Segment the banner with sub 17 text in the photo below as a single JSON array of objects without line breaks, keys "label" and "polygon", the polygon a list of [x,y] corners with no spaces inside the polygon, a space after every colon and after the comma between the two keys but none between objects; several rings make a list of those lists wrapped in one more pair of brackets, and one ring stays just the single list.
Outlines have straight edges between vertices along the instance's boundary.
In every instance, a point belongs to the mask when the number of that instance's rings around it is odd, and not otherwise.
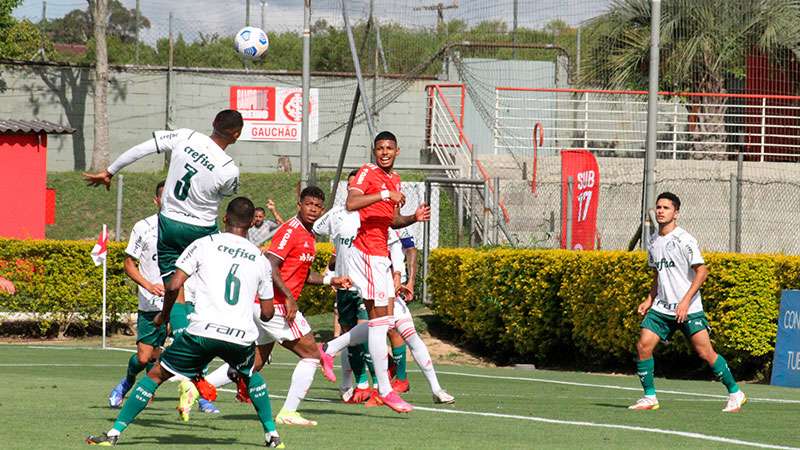
[{"label": "banner with sub 17 text", "polygon": [[[594,155],[587,150],[572,149],[561,151],[562,187],[562,204],[561,221],[562,225],[561,240],[561,248],[584,250],[595,249],[598,205],[599,199],[599,185],[600,181],[598,164]],[[571,242],[567,242],[567,230],[568,222],[572,225]],[[572,181],[572,198],[568,198],[569,192],[568,186],[570,177]],[[571,215],[571,221],[567,219],[569,202],[572,202]]]}]

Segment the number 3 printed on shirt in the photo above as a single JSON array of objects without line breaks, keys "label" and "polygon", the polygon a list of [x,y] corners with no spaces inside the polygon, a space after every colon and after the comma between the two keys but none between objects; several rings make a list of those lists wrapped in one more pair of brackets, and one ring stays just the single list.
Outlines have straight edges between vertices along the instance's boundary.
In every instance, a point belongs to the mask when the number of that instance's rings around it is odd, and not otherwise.
[{"label": "number 3 printed on shirt", "polygon": [[185,166],[186,172],[181,179],[177,181],[174,190],[174,194],[177,199],[183,201],[187,199],[190,188],[191,178],[198,172],[194,167],[187,163]]}]

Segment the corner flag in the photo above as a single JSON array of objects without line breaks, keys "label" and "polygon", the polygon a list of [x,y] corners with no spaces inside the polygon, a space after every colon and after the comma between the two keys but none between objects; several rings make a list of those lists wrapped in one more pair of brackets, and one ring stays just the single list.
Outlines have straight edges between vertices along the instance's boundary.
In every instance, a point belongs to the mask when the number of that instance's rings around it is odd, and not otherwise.
[{"label": "corner flag", "polygon": [[108,237],[108,233],[106,224],[103,224],[102,229],[96,243],[93,248],[91,252],[91,257],[97,267],[102,264],[106,259],[107,253]]}]

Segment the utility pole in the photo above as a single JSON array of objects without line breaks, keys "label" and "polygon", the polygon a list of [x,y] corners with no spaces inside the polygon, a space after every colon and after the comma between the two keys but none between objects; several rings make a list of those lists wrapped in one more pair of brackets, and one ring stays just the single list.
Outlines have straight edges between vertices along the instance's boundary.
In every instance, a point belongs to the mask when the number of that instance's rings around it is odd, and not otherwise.
[{"label": "utility pole", "polygon": [[642,208],[641,215],[642,233],[641,240],[642,248],[646,248],[651,232],[648,226],[648,209],[654,206],[655,196],[655,173],[658,109],[659,62],[660,52],[660,30],[661,0],[651,0],[651,28],[649,74],[647,124],[647,132],[643,188]]},{"label": "utility pole", "polygon": [[138,65],[139,63],[139,57],[140,35],[140,21],[141,15],[140,0],[136,0],[135,7],[135,48],[134,63]]},{"label": "utility pole", "polygon": [[[517,39],[518,17],[518,0],[513,0],[513,13],[512,36],[512,44],[516,44]],[[517,50],[515,46],[512,51],[512,59],[516,59],[516,52]]]},{"label": "utility pole", "polygon": [[310,164],[309,138],[310,88],[310,18],[311,0],[304,0],[304,17],[303,40],[302,90],[302,111],[301,134],[301,153],[300,158],[301,184],[301,188],[305,188],[308,184]]},{"label": "utility pole", "polygon": [[266,0],[262,0],[260,1],[261,5],[261,26],[262,30],[266,30],[266,8],[267,4]]},{"label": "utility pole", "polygon": [[245,24],[246,26],[250,26],[251,22],[250,21],[250,0],[246,0],[246,17]]},{"label": "utility pole", "polygon": [[419,11],[424,10],[437,12],[437,31],[444,30],[445,28],[444,14],[444,10],[452,9],[456,9],[459,7],[458,0],[453,0],[453,3],[449,5],[445,5],[441,2],[437,4],[429,5],[422,6],[413,8],[414,11]]}]

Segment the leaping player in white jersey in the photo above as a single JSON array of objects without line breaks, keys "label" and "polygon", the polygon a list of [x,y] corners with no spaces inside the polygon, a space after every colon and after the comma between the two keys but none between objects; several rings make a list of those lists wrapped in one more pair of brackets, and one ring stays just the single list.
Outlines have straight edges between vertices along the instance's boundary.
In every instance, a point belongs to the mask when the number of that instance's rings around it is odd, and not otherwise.
[{"label": "leaping player in white jersey", "polygon": [[253,298],[259,298],[260,320],[269,321],[274,313],[273,300],[273,283],[270,265],[259,249],[247,240],[247,231],[253,220],[255,206],[248,198],[238,197],[229,202],[225,216],[226,232],[203,237],[192,243],[180,256],[176,264],[176,271],[166,286],[163,310],[153,321],[158,327],[169,320],[171,310],[182,286],[189,277],[197,278],[195,297],[196,305],[186,332],[178,335],[172,345],[163,352],[160,360],[134,388],[124,405],[112,428],[108,432],[86,438],[88,444],[108,446],[115,445],[121,434],[145,408],[159,386],[175,374],[191,378],[195,376],[216,357],[223,359],[247,384],[252,401],[263,429],[267,447],[284,448],[273,420],[267,387],[261,375],[254,371],[255,355],[254,342],[260,333],[253,319]]},{"label": "leaping player in white jersey", "polygon": [[[169,168],[162,198],[162,207],[158,217],[157,257],[160,274],[166,284],[175,269],[175,263],[180,254],[195,240],[208,235],[218,233],[217,220],[219,206],[224,197],[236,194],[239,183],[239,169],[231,157],[225,153],[226,148],[236,142],[241,133],[243,122],[241,114],[233,110],[223,110],[217,114],[212,124],[213,130],[212,135],[208,136],[190,129],[180,129],[173,131],[155,131],[151,139],[133,147],[122,154],[105,170],[97,173],[84,173],[83,177],[90,186],[104,185],[108,191],[113,176],[125,167],[146,156],[167,151],[171,152]],[[182,290],[173,309],[170,320],[173,336],[185,331],[193,305],[184,303],[184,295]],[[181,399],[178,408],[193,404],[199,393],[191,384],[182,382],[179,386]],[[181,418],[188,421],[188,410]]]},{"label": "leaping player in white jersey", "polygon": [[656,214],[659,230],[654,234],[648,247],[648,264],[654,270],[652,286],[647,298],[638,307],[638,313],[645,317],[640,325],[641,331],[637,346],[638,357],[637,370],[645,395],[628,408],[635,410],[654,410],[659,409],[654,380],[654,368],[653,351],[660,340],[668,341],[676,330],[680,329],[700,357],[707,362],[716,376],[726,387],[729,397],[722,412],[739,412],[747,399],[737,384],[723,356],[716,353],[710,339],[708,322],[703,310],[700,288],[708,276],[708,271],[695,238],[676,224],[682,202],[674,193],[664,192],[657,197]]},{"label": "leaping player in white jersey", "polygon": [[[452,403],[456,400],[440,387],[427,346],[417,334],[409,309],[402,297],[413,298],[413,292],[400,283],[395,283],[395,293],[393,307],[395,327],[411,349],[414,358],[427,380],[436,403]],[[336,276],[346,276],[346,261],[353,256],[353,243],[360,225],[359,214],[354,211],[348,211],[342,207],[334,207],[319,219],[314,226],[314,232],[319,235],[330,235],[335,247],[336,257]],[[352,349],[368,341],[368,322],[361,320],[355,323],[354,310],[358,305],[352,306],[347,303],[354,296],[359,303],[358,291],[338,290],[337,295],[337,305],[340,309],[340,318],[346,322],[342,323],[344,330],[346,324],[350,326],[347,332],[329,342],[323,347],[326,354],[332,357],[345,348]],[[387,243],[389,250],[393,274],[397,275],[397,281],[402,281],[406,274],[405,259],[399,232],[389,228]],[[343,398],[346,402],[359,403],[365,399],[359,398],[352,400],[356,394],[365,391],[364,386],[352,388],[352,373],[346,373],[341,387]],[[356,174],[352,172],[348,178],[348,185],[352,182]],[[377,406],[374,396],[367,406]],[[358,361],[353,360],[351,364],[354,368]]]}]

